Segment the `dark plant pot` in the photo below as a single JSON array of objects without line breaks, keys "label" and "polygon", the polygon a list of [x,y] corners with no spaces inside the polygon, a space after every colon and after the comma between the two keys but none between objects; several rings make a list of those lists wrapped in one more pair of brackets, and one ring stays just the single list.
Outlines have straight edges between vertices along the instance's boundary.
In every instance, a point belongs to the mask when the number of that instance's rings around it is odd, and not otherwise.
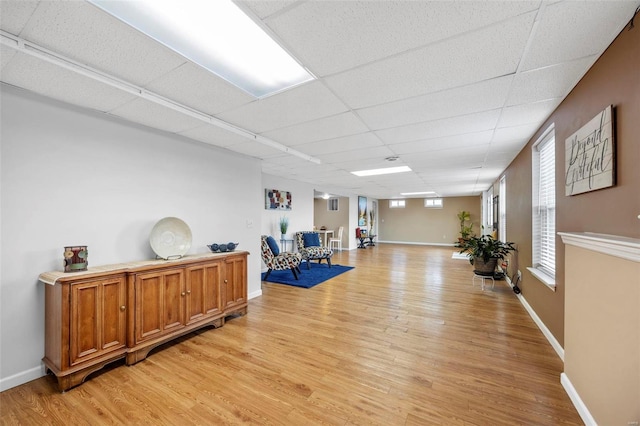
[{"label": "dark plant pot", "polygon": [[481,275],[493,276],[493,275],[497,265],[497,258],[493,258],[489,259],[489,261],[485,263],[483,257],[476,257],[473,264],[474,266],[474,273]]}]

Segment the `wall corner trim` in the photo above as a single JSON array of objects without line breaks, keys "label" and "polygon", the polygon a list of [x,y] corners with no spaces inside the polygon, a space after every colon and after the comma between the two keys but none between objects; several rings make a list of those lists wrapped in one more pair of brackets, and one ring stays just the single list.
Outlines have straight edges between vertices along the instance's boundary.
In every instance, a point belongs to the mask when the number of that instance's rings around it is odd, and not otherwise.
[{"label": "wall corner trim", "polygon": [[640,239],[626,237],[613,235],[586,232],[580,233],[573,233],[557,232],[561,237],[563,242],[567,245],[571,245],[636,262],[640,262]]},{"label": "wall corner trim", "polygon": [[563,372],[561,375],[561,383],[567,394],[570,398],[572,402],[586,426],[597,426],[597,423],[580,397],[567,375]]}]

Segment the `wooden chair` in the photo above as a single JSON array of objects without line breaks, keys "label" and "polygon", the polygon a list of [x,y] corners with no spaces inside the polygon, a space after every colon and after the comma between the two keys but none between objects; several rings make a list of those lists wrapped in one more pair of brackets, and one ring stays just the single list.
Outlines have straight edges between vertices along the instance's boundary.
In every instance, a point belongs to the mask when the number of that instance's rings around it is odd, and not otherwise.
[{"label": "wooden chair", "polygon": [[342,239],[344,227],[340,226],[338,230],[337,236],[329,239],[329,245],[328,243],[329,248],[333,249],[334,244],[338,250],[342,251]]},{"label": "wooden chair", "polygon": [[261,257],[268,269],[268,270],[263,280],[267,279],[272,270],[291,270],[296,280],[298,279],[297,272],[300,272],[299,266],[302,259],[301,253],[280,252],[274,237],[263,235],[261,237]]}]

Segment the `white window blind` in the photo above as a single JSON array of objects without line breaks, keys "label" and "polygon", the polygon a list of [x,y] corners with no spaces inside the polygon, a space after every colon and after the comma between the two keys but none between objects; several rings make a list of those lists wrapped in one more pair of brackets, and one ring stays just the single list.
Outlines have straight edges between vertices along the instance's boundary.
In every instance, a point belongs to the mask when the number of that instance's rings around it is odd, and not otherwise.
[{"label": "white window blind", "polygon": [[500,190],[499,195],[500,195],[499,202],[499,229],[498,236],[501,241],[507,242],[506,229],[506,177],[504,174],[500,179],[499,186]]},{"label": "white window blind", "polygon": [[534,147],[534,162],[533,221],[533,266],[545,274],[555,278],[555,192],[555,138],[553,128],[551,128]]}]

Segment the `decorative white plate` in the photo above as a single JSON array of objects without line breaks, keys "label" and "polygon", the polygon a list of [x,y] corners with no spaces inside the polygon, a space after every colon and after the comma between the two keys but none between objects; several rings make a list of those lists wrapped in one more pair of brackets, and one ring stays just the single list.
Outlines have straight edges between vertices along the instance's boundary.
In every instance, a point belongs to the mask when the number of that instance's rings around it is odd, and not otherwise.
[{"label": "decorative white plate", "polygon": [[191,247],[192,235],[190,228],[185,222],[178,218],[174,217],[166,217],[157,222],[153,228],[150,235],[150,243],[151,247],[158,257],[164,259],[175,259],[180,258],[186,254]]}]

